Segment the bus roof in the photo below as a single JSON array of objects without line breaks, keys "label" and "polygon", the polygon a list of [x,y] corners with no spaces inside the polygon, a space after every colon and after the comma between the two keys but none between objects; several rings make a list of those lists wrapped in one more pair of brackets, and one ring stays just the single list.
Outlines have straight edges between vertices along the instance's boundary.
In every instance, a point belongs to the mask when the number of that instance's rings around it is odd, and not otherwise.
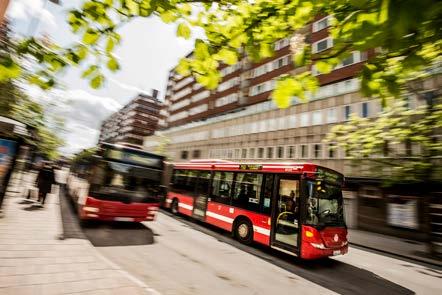
[{"label": "bus roof", "polygon": [[210,170],[227,171],[244,171],[286,173],[314,173],[317,171],[317,167],[321,167],[321,166],[311,163],[282,162],[274,163],[269,162],[263,163],[249,163],[225,161],[226,162],[217,162],[213,160],[200,160],[197,162],[193,161],[189,162],[172,163],[176,169],[182,169]]}]

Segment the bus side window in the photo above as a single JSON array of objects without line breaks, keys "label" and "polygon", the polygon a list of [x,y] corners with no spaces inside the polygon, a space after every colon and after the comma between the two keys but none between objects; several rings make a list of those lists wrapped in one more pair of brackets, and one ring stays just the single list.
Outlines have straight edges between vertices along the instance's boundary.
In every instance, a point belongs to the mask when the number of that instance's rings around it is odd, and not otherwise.
[{"label": "bus side window", "polygon": [[233,172],[228,172],[218,171],[220,172],[215,172],[214,175],[212,183],[211,196],[213,200],[213,201],[218,202],[225,204],[230,204],[230,198],[233,182]]},{"label": "bus side window", "polygon": [[261,212],[270,215],[271,211],[271,201],[273,192],[274,174],[265,174],[265,179],[263,191],[263,195],[261,208]]},{"label": "bus side window", "polygon": [[196,185],[196,195],[198,196],[202,196],[207,197],[209,192],[209,185],[210,181],[211,173],[210,171],[200,171],[198,177],[198,181]]},{"label": "bus side window", "polygon": [[187,172],[189,171],[183,170],[174,170],[173,177],[172,181],[173,185],[172,187],[174,192],[182,192],[185,190],[185,186],[187,179]]},{"label": "bus side window", "polygon": [[261,195],[261,190],[262,184],[263,174],[259,173],[237,173],[236,176],[235,185],[232,202],[232,205],[240,207],[252,211],[259,212],[259,207]]}]

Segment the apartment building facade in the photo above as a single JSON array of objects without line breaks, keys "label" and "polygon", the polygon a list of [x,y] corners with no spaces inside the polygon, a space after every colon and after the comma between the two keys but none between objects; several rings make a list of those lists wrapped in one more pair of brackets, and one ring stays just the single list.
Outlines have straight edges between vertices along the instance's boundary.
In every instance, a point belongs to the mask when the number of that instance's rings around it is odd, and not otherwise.
[{"label": "apartment building facade", "polygon": [[154,90],[151,96],[144,94],[139,94],[122,108],[103,121],[100,130],[99,142],[124,143],[131,144],[137,146],[142,146],[143,144],[144,137],[154,134],[155,130],[156,130],[165,124],[164,119],[164,104],[158,100],[158,91]]},{"label": "apartment building facade", "polygon": [[[369,177],[368,167],[360,166],[356,168],[343,150],[335,149],[333,143],[325,143],[324,139],[334,125],[345,123],[353,113],[366,118],[376,117],[382,110],[380,100],[364,97],[360,92],[360,83],[356,77],[366,60],[375,55],[374,51],[362,52],[354,51],[329,74],[319,74],[314,67],[293,67],[288,38],[275,42],[275,56],[258,63],[252,63],[245,57],[237,65],[220,67],[222,80],[217,90],[209,91],[202,87],[191,77],[182,77],[172,70],[169,75],[166,93],[167,127],[161,131],[161,138],[168,138],[167,154],[172,161],[186,161],[202,158],[212,158],[225,159],[240,162],[311,162],[331,168],[344,173],[350,183],[345,192],[346,219],[349,227],[362,229],[414,239],[424,239],[425,233],[424,217],[420,211],[423,205],[422,198],[417,190],[406,188],[383,189],[378,181]],[[291,106],[286,109],[278,109],[271,100],[271,94],[277,78],[284,74],[297,74],[309,70],[318,77],[320,88],[316,93],[309,95],[308,101],[302,102],[294,98]],[[333,47],[333,41],[328,35],[329,17],[318,17],[313,23],[302,31],[312,46],[313,59]],[[408,95],[408,107],[414,108],[427,102],[414,95]],[[439,89],[442,85],[441,78],[426,81],[425,89]],[[152,137],[146,137],[143,148],[153,150],[160,144]],[[415,153],[419,152],[417,147],[413,147]],[[408,212],[406,216],[398,212]],[[396,206],[398,199],[401,205]]]}]

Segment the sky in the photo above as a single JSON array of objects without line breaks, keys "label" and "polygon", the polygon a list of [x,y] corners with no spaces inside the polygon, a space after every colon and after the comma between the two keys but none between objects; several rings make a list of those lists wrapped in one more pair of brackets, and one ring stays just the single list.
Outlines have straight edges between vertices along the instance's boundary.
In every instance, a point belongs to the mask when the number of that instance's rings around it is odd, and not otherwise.
[{"label": "sky", "polygon": [[[107,74],[107,82],[101,89],[95,90],[89,87],[87,80],[82,80],[80,69],[70,69],[58,77],[63,86],[63,90],[58,89],[46,92],[31,86],[26,86],[31,96],[39,101],[56,103],[48,111],[57,114],[65,119],[65,131],[63,136],[67,144],[60,149],[63,154],[72,154],[97,143],[101,121],[120,108],[141,92],[150,94],[152,89],[159,89],[161,100],[164,96],[169,70],[175,66],[180,58],[184,56],[192,50],[194,41],[175,37],[176,26],[172,24],[163,24],[157,16],[146,19],[139,18],[121,28],[119,32],[122,36],[122,43],[115,51],[121,66],[121,70],[115,74],[111,73]],[[71,9],[80,6],[83,0],[61,0],[61,5],[56,5],[46,0],[12,0],[6,15],[11,20],[13,32],[18,35],[29,35],[40,36],[47,34],[53,42],[66,46],[77,41],[78,37],[72,34],[66,21],[67,12]],[[194,31],[193,38],[203,36]]]}]

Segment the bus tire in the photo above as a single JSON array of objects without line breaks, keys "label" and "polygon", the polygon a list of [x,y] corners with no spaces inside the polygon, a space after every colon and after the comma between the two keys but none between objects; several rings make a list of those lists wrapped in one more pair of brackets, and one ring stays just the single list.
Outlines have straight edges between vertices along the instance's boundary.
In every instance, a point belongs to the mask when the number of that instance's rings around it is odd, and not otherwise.
[{"label": "bus tire", "polygon": [[175,200],[174,198],[171,204],[171,207],[170,208],[172,213],[176,215],[179,213],[178,207],[179,207],[178,199],[175,198]]},{"label": "bus tire", "polygon": [[239,242],[249,245],[253,242],[253,226],[249,219],[245,218],[239,218],[234,224],[234,235]]}]

